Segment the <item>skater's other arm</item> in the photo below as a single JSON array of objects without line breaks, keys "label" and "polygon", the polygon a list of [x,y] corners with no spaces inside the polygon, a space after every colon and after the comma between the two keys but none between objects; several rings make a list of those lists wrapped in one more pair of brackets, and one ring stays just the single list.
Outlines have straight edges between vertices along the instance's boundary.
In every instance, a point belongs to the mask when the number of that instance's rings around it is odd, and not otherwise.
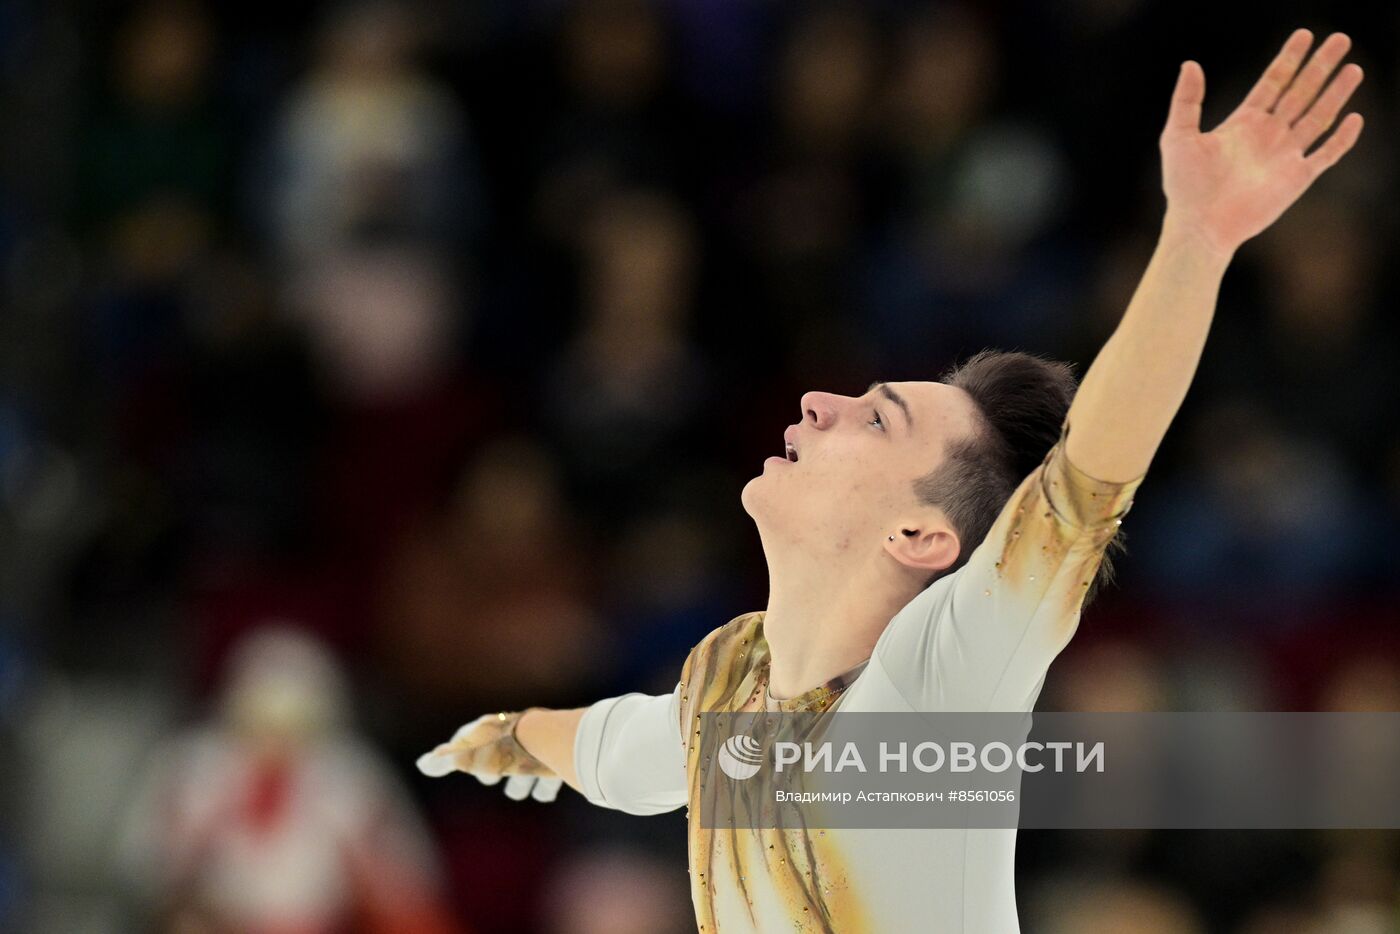
[{"label": "skater's other arm", "polygon": [[1238,247],[1273,223],[1325,171],[1355,144],[1363,124],[1359,113],[1350,113],[1312,154],[1305,154],[1329,129],[1363,76],[1359,66],[1350,63],[1333,73],[1351,45],[1345,34],[1333,34],[1307,59],[1313,36],[1306,30],[1296,30],[1240,106],[1212,132],[1201,134],[1199,126],[1206,79],[1199,64],[1189,61],[1182,65],[1159,144],[1167,205],[1158,245],[1122,320],[1086,374],[1068,415],[1067,459],[1086,474],[1104,481],[1121,482],[1143,476],[1187,392],[1204,346],[1224,272]]},{"label": "skater's other arm", "polygon": [[575,743],[579,722],[589,707],[570,709],[531,708],[524,713],[516,727],[516,738],[525,749],[547,766],[572,789],[582,792],[574,765]]},{"label": "skater's other arm", "polygon": [[593,804],[636,814],[655,814],[681,807],[687,800],[685,757],[679,726],[680,684],[671,693],[659,695],[632,693],[602,700],[588,707],[572,709],[539,708],[485,715],[462,727],[453,738],[419,759],[418,766],[424,773],[438,778],[457,770],[473,775],[486,784],[494,784],[505,777],[508,797],[552,801],[565,781]]}]

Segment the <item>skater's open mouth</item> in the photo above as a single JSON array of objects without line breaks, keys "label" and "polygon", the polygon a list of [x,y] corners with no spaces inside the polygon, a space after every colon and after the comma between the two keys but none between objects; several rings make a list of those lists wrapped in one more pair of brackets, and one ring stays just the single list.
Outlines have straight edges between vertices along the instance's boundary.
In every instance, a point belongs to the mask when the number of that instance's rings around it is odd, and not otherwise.
[{"label": "skater's open mouth", "polygon": [[785,445],[785,456],[787,460],[794,463],[799,460],[798,454],[794,439],[795,433],[795,427],[790,427],[785,433],[784,437]]}]

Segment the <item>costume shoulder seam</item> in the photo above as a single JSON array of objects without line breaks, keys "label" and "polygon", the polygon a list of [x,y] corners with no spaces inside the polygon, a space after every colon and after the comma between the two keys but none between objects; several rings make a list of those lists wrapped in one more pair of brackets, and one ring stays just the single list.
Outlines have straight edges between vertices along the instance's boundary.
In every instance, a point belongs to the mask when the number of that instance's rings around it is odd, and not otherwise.
[{"label": "costume shoulder seam", "polygon": [[737,636],[743,638],[739,633],[743,630],[757,629],[761,622],[762,614],[758,611],[752,611],[738,616],[707,633],[690,651],[683,666],[683,674],[689,676],[697,664],[701,664],[713,651],[716,644]]},{"label": "costume shoulder seam", "polygon": [[693,651],[698,652],[710,649],[714,643],[743,629],[756,629],[761,621],[761,612],[753,611],[738,616],[708,633],[695,647]]}]

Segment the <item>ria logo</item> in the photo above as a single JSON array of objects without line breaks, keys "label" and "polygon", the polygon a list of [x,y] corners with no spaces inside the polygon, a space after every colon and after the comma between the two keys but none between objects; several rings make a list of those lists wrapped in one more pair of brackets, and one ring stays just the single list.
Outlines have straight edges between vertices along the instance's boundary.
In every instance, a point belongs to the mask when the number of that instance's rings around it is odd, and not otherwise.
[{"label": "ria logo", "polygon": [[719,749],[718,759],[721,770],[730,778],[740,780],[751,778],[759,771],[762,763],[762,749],[759,743],[749,735],[741,734],[728,739]]}]

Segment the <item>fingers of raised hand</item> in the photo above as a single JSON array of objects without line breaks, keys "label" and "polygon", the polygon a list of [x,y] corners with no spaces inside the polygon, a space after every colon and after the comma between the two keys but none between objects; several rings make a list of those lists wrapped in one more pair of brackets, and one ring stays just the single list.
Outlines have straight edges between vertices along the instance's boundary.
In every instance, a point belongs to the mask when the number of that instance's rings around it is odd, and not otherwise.
[{"label": "fingers of raised hand", "polygon": [[1321,44],[1273,109],[1274,115],[1281,118],[1290,126],[1308,108],[1324,84],[1351,47],[1351,40],[1344,33],[1333,33]]},{"label": "fingers of raised hand", "polygon": [[1278,101],[1280,96],[1293,78],[1304,59],[1313,39],[1312,33],[1305,29],[1297,29],[1286,41],[1282,48],[1244,100],[1242,107],[1270,111]]},{"label": "fingers of raised hand", "polygon": [[1172,98],[1167,123],[1163,136],[1176,132],[1199,132],[1202,104],[1205,91],[1205,77],[1200,65],[1193,61],[1183,62]]},{"label": "fingers of raised hand", "polygon": [[1354,112],[1347,115],[1324,143],[1305,159],[1305,163],[1309,166],[1315,177],[1334,165],[1356,142],[1360,134],[1364,121],[1359,113]]},{"label": "fingers of raised hand", "polygon": [[1335,121],[1342,108],[1363,79],[1362,68],[1351,62],[1342,68],[1312,105],[1293,125],[1291,131],[1294,139],[1305,152]]}]

